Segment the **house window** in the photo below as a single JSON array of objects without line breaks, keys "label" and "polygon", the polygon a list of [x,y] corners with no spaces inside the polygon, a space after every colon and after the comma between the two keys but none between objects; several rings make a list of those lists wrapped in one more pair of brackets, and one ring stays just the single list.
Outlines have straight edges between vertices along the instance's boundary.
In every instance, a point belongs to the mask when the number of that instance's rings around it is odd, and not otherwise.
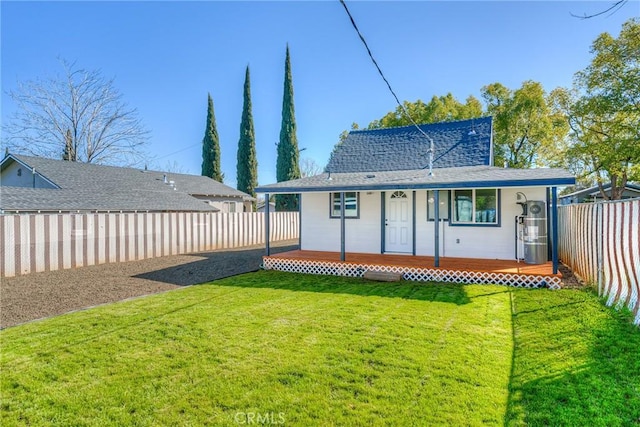
[{"label": "house window", "polygon": [[[439,193],[439,219],[449,221],[449,191],[445,191],[441,190]],[[431,190],[427,190],[427,221],[434,221],[434,213],[435,191]]]},{"label": "house window", "polygon": [[224,210],[227,213],[235,213],[236,211],[236,203],[234,202],[223,202]]},{"label": "house window", "polygon": [[452,224],[465,225],[499,225],[499,189],[466,189],[464,190],[453,190],[453,197],[452,212],[453,218]]},{"label": "house window", "polygon": [[[345,218],[359,218],[359,192],[345,192],[345,202],[344,200],[345,208]],[[331,218],[340,218],[341,214],[340,209],[340,193],[330,193],[331,210],[330,215]]]}]

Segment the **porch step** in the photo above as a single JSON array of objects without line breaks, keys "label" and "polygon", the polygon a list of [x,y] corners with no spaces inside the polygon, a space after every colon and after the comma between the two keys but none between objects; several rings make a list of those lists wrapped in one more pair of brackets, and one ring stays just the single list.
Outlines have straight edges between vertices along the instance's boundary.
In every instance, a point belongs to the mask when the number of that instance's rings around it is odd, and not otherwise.
[{"label": "porch step", "polygon": [[367,270],[364,274],[363,278],[370,280],[377,281],[392,282],[396,282],[402,280],[403,273],[398,273],[381,271],[371,270]]}]

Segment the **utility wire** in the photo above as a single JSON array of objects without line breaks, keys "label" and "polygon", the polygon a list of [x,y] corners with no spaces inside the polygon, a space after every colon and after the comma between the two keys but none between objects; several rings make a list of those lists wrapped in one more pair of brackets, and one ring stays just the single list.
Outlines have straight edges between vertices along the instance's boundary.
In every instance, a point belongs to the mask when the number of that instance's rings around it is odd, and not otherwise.
[{"label": "utility wire", "polygon": [[202,144],[200,143],[196,143],[192,145],[191,145],[173,152],[159,157],[156,157],[155,160],[162,159],[166,157],[171,156],[178,153],[188,150],[197,146],[198,145]]},{"label": "utility wire", "polygon": [[429,172],[432,176],[432,167],[434,150],[433,141],[418,125],[406,108],[400,101],[381,69],[374,57],[364,37],[360,31],[344,0],[340,0],[340,2],[344,8],[350,20],[352,25],[366,49],[369,56],[376,68],[378,72],[386,84],[388,88],[403,112],[420,133],[428,139],[431,145],[430,150]]}]

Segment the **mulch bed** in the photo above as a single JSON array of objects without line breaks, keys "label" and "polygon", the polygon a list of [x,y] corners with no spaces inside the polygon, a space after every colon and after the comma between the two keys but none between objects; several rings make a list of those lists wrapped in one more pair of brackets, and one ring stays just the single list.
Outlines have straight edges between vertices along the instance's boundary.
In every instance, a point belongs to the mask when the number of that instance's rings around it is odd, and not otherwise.
[{"label": "mulch bed", "polygon": [[[154,258],[143,260],[29,274],[0,280],[0,329],[20,324],[37,319],[49,317],[98,305],[166,291],[180,287],[203,283],[222,278],[258,270],[265,252],[263,246],[248,248]],[[296,240],[272,244],[272,253],[296,249]]]}]

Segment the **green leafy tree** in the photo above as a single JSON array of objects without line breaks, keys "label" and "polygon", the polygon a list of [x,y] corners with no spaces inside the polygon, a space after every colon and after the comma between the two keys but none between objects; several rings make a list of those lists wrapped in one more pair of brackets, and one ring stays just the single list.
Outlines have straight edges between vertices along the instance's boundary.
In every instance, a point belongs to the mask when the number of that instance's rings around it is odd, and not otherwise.
[{"label": "green leafy tree", "polygon": [[568,127],[564,115],[552,108],[554,95],[547,95],[540,83],[532,81],[525,81],[520,88],[512,91],[500,83],[493,83],[482,88],[482,95],[487,105],[487,112],[494,117],[494,163],[499,166],[504,163],[513,168],[527,168],[537,165],[546,165],[555,162],[556,147],[563,139],[568,131]]},{"label": "green leafy tree", "polygon": [[403,102],[404,109],[398,106],[395,111],[388,113],[380,119],[372,121],[367,127],[367,129],[372,129],[393,127],[411,125],[412,123],[409,117],[405,114],[404,110],[406,110],[416,123],[420,124],[459,120],[483,116],[483,111],[482,104],[477,98],[470,96],[466,99],[465,103],[460,103],[450,92],[447,95],[439,97],[435,96],[426,104],[421,100],[412,103],[407,101]]},{"label": "green leafy tree", "polygon": [[257,175],[257,163],[255,135],[253,119],[250,86],[250,73],[248,65],[246,71],[244,87],[244,97],[242,117],[240,128],[240,135],[237,154],[237,189],[251,195],[252,197],[256,198],[255,188],[258,184]]},{"label": "green leafy tree", "polygon": [[[279,142],[277,148],[277,181],[279,182],[297,179],[301,177],[299,165],[299,152],[296,133],[295,111],[294,109],[292,76],[289,50],[288,45],[286,51],[285,70],[284,89],[282,113],[282,121]],[[294,211],[298,210],[298,195],[292,194],[278,195],[276,198],[276,210],[281,211]]]},{"label": "green leafy tree", "polygon": [[202,163],[202,170],[201,175],[209,177],[222,183],[225,177],[221,171],[219,138],[216,126],[212,96],[208,93],[208,102],[207,117],[205,133],[203,140]]},{"label": "green leafy tree", "polygon": [[[624,23],[618,39],[605,32],[592,43],[591,52],[594,56],[589,66],[575,75],[574,87],[573,91],[564,91],[561,105],[569,119],[571,129],[570,138],[570,145],[566,152],[567,158],[574,171],[581,172],[579,176],[587,181],[595,181],[600,187],[601,195],[606,199],[620,199],[627,181],[640,180],[640,20],[632,19]],[[607,195],[603,189],[605,183],[611,183],[611,197]]]}]

